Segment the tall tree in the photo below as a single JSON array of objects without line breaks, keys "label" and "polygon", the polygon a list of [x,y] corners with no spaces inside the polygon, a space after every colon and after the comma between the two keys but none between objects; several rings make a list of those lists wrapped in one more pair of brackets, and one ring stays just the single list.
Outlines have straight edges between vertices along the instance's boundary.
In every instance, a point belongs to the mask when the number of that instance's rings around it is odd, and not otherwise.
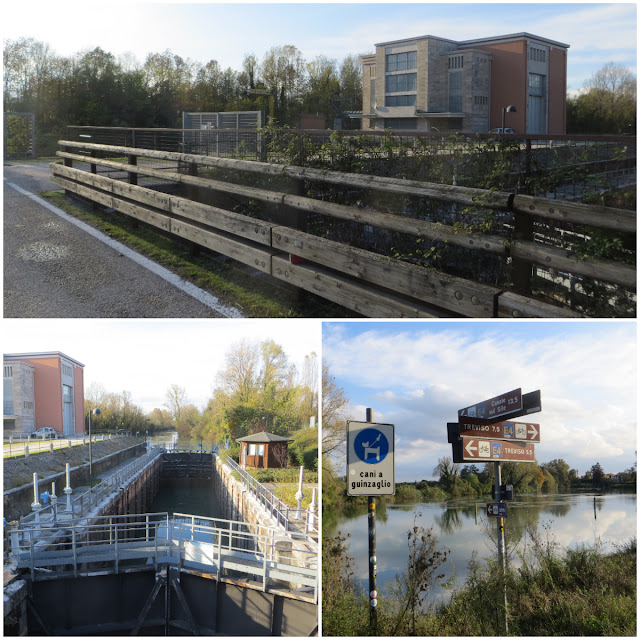
[{"label": "tall tree", "polygon": [[183,408],[187,403],[187,396],[186,389],[176,384],[172,384],[166,392],[165,397],[165,405],[169,411],[177,427],[180,422],[182,415]]}]

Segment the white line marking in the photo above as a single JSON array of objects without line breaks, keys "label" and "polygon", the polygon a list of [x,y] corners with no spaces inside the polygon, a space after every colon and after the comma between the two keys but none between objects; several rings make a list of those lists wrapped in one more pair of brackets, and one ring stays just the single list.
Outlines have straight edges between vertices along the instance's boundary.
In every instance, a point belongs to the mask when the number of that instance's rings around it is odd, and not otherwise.
[{"label": "white line marking", "polygon": [[240,318],[244,317],[238,309],[224,305],[216,297],[181,278],[167,269],[157,264],[133,250],[103,234],[89,225],[77,219],[43,199],[13,183],[7,183],[10,187],[41,205],[68,222],[89,234],[95,238],[176,287],[226,318]]}]

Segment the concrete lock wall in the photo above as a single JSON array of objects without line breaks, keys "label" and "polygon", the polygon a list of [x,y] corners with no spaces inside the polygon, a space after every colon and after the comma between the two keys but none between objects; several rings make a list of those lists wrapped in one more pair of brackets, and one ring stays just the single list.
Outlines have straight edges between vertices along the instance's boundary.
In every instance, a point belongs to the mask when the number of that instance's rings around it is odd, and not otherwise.
[{"label": "concrete lock wall", "polygon": [[[30,483],[5,491],[3,497],[3,504],[4,516],[8,523],[30,513],[33,500],[33,484]],[[145,444],[141,443],[96,460],[92,462],[94,477],[122,463],[131,458],[141,455],[145,449]],[[39,487],[40,493],[50,490],[51,482],[56,482],[56,493],[64,498],[63,489],[66,484],[65,471],[44,478],[39,478]],[[70,480],[72,488],[89,484],[89,464],[87,463],[70,469]]]},{"label": "concrete lock wall", "polygon": [[[246,523],[248,530],[254,531],[258,528],[251,526],[255,525],[281,529],[277,521],[264,508],[251,492],[245,488],[243,484],[234,477],[231,469],[220,458],[216,456],[216,472],[213,477],[215,495],[224,518],[234,520],[241,520]],[[273,559],[283,559],[296,558],[307,563],[309,558],[308,548],[304,543],[292,540],[283,530],[281,534],[274,537],[270,542],[278,543],[279,555]]]}]

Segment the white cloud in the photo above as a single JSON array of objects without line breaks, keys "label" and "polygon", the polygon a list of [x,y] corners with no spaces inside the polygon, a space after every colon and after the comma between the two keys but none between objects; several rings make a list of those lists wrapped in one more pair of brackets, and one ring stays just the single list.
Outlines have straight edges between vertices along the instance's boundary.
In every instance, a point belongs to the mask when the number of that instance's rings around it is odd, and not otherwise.
[{"label": "white cloud", "polygon": [[595,463],[597,457],[622,460],[620,469],[629,467],[636,440],[636,348],[632,325],[593,324],[593,331],[571,331],[571,325],[559,324],[558,330],[542,337],[510,337],[508,324],[496,324],[493,330],[479,332],[461,325],[425,323],[421,325],[385,325],[383,329],[363,330],[355,336],[329,327],[325,333],[323,356],[339,385],[345,386],[347,393],[366,394],[374,404],[376,415],[384,415],[384,422],[395,423],[399,455],[406,464],[401,471],[407,474],[413,470],[413,463],[424,453],[432,470],[437,460],[434,453],[446,439],[446,423],[457,420],[457,409],[515,388],[522,388],[523,393],[541,389],[543,411],[528,418],[541,425],[542,443],[536,447],[538,461],[565,458],[571,465],[582,469]]}]

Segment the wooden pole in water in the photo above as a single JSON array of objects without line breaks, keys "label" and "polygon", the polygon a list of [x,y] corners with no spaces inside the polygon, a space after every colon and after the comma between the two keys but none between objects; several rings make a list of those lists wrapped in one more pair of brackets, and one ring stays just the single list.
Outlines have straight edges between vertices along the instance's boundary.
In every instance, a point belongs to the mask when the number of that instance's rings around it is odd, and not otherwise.
[{"label": "wooden pole in water", "polygon": [[[368,496],[368,531],[369,553],[369,601],[370,605],[369,612],[369,619],[370,635],[374,636],[378,636],[377,623],[377,591],[376,578],[377,570],[376,547],[376,516],[375,509],[376,507],[375,496]],[[366,422],[373,423],[373,409],[367,407],[366,412]]]}]

